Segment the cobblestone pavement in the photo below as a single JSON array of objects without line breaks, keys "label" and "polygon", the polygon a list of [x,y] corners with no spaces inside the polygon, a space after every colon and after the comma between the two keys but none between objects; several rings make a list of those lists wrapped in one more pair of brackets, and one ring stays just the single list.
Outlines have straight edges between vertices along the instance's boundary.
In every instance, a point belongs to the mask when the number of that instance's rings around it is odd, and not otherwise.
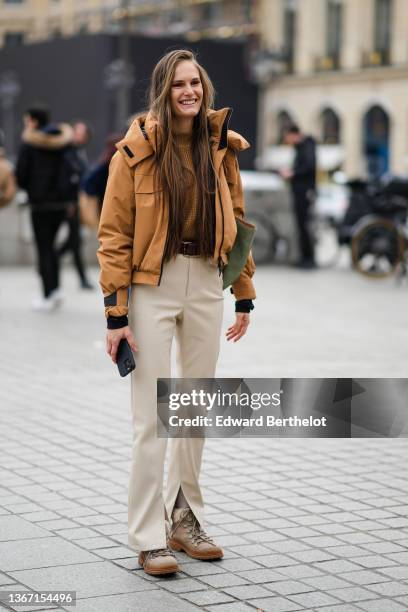
[{"label": "cobblestone pavement", "polygon": [[[1,354],[0,423],[2,438],[0,454],[0,590],[77,590],[77,608],[58,608],[83,612],[182,612],[201,610],[216,612],[285,611],[352,612],[402,612],[408,610],[408,483],[406,439],[327,440],[287,439],[207,440],[202,471],[208,530],[225,549],[225,558],[218,562],[199,562],[177,553],[183,572],[167,579],[148,577],[138,567],[135,555],[127,546],[126,523],[127,486],[131,437],[128,380],[121,380],[104,353],[102,313],[99,294],[78,292],[72,272],[63,272],[68,297],[60,311],[46,315],[29,312],[28,299],[37,286],[32,270],[0,269]],[[259,300],[249,335],[233,348],[223,342],[218,374],[225,376],[407,376],[406,286],[397,288],[393,283],[374,284],[342,270],[305,275],[292,271],[260,269],[258,275]],[[231,320],[232,307],[226,310],[225,327]]]}]

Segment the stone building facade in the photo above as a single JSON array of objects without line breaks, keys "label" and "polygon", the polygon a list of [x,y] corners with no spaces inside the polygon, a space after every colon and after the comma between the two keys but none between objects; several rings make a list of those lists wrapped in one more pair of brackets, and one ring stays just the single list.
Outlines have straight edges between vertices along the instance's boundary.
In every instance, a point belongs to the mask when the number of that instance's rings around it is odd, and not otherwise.
[{"label": "stone building facade", "polygon": [[66,37],[89,33],[117,33],[124,24],[129,32],[155,36],[185,35],[192,41],[207,37],[219,38],[244,37],[253,32],[255,20],[253,14],[256,3],[252,0],[66,0],[0,0],[0,46],[13,46],[60,37]]},{"label": "stone building facade", "polygon": [[291,121],[298,123],[303,130],[316,136],[320,142],[319,161],[326,170],[341,167],[349,175],[379,175],[385,172],[408,173],[408,8],[406,0],[261,0],[259,8],[259,28],[262,47],[273,57],[278,58],[263,85],[262,128],[258,133],[262,140],[259,144],[260,165],[267,166],[284,163],[285,151],[280,145],[280,135],[283,126]]}]

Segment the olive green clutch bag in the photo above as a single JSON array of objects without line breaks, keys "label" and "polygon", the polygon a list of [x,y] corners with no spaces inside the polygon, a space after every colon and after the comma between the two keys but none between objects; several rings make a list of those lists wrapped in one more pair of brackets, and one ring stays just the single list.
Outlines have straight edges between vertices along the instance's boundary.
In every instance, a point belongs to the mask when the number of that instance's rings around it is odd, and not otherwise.
[{"label": "olive green clutch bag", "polygon": [[256,229],[255,225],[236,217],[237,233],[236,238],[233,246],[228,255],[228,263],[223,270],[223,289],[225,289],[237,280],[246,263],[252,244]]}]

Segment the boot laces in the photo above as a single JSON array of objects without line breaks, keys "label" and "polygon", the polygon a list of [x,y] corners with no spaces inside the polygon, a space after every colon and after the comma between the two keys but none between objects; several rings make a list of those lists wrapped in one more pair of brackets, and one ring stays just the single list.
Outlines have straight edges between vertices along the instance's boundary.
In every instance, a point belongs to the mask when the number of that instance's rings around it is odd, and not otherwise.
[{"label": "boot laces", "polygon": [[175,558],[175,556],[173,552],[168,548],[163,548],[161,549],[157,549],[149,551],[148,552],[147,557],[153,558],[163,556],[170,556],[174,558]]},{"label": "boot laces", "polygon": [[199,544],[203,542],[215,545],[214,541],[211,539],[201,527],[197,519],[191,510],[183,517],[185,524],[188,528],[194,544]]}]

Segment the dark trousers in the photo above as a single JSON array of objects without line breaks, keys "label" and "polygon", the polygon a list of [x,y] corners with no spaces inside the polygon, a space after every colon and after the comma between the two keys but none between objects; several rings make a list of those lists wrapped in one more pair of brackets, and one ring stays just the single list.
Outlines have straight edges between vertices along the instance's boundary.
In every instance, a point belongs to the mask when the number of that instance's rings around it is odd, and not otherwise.
[{"label": "dark trousers", "polygon": [[314,262],[314,240],[311,227],[312,215],[313,197],[309,191],[305,191],[293,191],[292,195],[293,199],[293,208],[297,227],[299,242],[300,259],[303,261]]},{"label": "dark trousers", "polygon": [[59,287],[59,268],[57,252],[54,245],[56,236],[59,228],[65,217],[65,210],[31,210],[31,218],[37,252],[38,268],[42,281],[44,297],[48,297],[52,292]]},{"label": "dark trousers", "polygon": [[75,208],[70,209],[65,219],[69,227],[69,235],[65,241],[58,250],[59,257],[60,257],[70,250],[72,252],[75,266],[81,282],[82,283],[86,283],[86,276],[85,269],[82,257],[82,248],[81,241],[79,208],[76,204]]}]

